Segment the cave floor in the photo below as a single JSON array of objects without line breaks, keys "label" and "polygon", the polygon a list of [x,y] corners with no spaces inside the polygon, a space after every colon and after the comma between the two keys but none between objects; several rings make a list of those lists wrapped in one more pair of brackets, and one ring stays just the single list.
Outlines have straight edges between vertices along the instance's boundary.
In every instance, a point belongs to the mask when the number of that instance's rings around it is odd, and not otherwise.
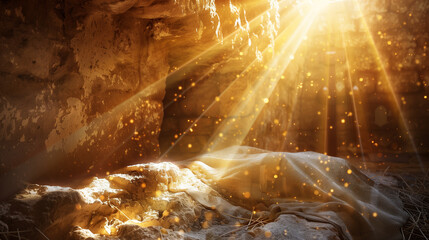
[{"label": "cave floor", "polygon": [[[376,175],[391,176],[392,183],[388,183],[392,188],[398,192],[403,204],[403,208],[410,216],[407,222],[401,229],[403,239],[414,239],[418,240],[423,239],[429,239],[429,190],[428,186],[429,182],[429,156],[425,156],[421,157],[421,161],[426,164],[420,165],[416,156],[395,156],[386,160],[371,161],[367,161],[366,166],[367,170],[363,170],[369,175]],[[354,166],[359,168],[363,164],[360,160],[350,161]]]},{"label": "cave floor", "polygon": [[[429,182],[429,166],[425,165],[422,169],[415,156],[395,156],[392,158],[385,158],[378,160],[369,157],[367,158],[372,160],[366,162],[366,168],[365,170],[360,159],[354,159],[347,160],[353,165],[361,170],[370,177],[384,176],[388,176],[385,183],[398,193],[403,203],[403,208],[410,216],[407,222],[401,229],[403,239],[428,239],[429,235],[429,188],[427,187]],[[19,230],[16,232],[10,232],[9,239],[19,239],[11,236],[19,236]],[[422,161],[426,163],[429,162],[428,156],[424,156]],[[226,235],[228,229],[223,229]],[[238,232],[233,235],[241,233]]]}]

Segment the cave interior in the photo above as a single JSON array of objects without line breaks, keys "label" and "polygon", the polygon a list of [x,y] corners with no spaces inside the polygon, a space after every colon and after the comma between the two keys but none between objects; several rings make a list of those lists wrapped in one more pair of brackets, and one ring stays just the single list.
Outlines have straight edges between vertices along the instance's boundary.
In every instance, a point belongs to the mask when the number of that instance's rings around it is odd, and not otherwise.
[{"label": "cave interior", "polygon": [[[291,214],[273,218],[273,208],[260,202],[252,191],[240,190],[238,196],[215,187],[224,184],[221,178],[201,176],[187,163],[234,146],[243,146],[271,153],[313,153],[345,159],[344,172],[353,175],[358,171],[379,185],[386,186],[403,202],[399,207],[409,216],[400,229],[402,239],[429,239],[429,193],[427,189],[429,154],[429,61],[427,56],[429,41],[429,0],[30,0],[1,0],[0,8],[0,239],[341,239],[351,233],[352,239],[369,239],[348,229],[343,237],[335,225]],[[207,192],[207,196],[222,196],[223,207],[229,202],[243,209],[243,216],[236,212],[222,214],[221,210],[209,206],[187,186]],[[265,179],[273,189],[280,188],[275,181],[282,176],[273,173],[273,178]],[[227,184],[252,186],[243,179]],[[329,176],[338,165],[330,167],[322,166]],[[320,189],[312,191],[316,197],[323,197]],[[220,166],[224,178],[229,166]],[[272,170],[259,168],[266,175]],[[245,175],[260,174],[245,170]]]}]

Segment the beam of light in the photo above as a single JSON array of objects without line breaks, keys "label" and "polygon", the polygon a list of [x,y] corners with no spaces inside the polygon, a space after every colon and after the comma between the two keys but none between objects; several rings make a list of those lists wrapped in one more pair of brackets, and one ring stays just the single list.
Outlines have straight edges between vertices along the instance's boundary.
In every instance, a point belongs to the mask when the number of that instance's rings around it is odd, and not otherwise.
[{"label": "beam of light", "polygon": [[[284,150],[288,149],[288,142],[290,141],[289,136],[290,138],[290,131],[295,115],[299,92],[300,93],[302,94],[303,89],[301,88],[299,88],[301,90],[295,90],[294,96],[293,97],[291,110],[291,114],[287,122],[286,127],[284,138],[282,145],[282,150]],[[299,80],[297,80],[294,85],[294,89],[298,89],[298,87]]]},{"label": "beam of light", "polygon": [[[317,12],[316,8],[311,10],[309,14],[304,16],[304,21],[298,24],[298,28],[294,29],[292,37],[288,39],[287,43],[282,46],[279,54],[274,57],[270,65],[271,68],[279,64],[279,60],[284,56],[287,50],[293,50],[290,52],[294,54],[312,23]],[[246,136],[254,122],[257,116],[256,114],[251,118],[243,119],[239,119],[240,128],[237,132],[238,134],[234,136],[232,125],[228,126],[228,124],[223,123],[212,137],[213,141],[221,139],[224,140],[221,133],[232,135],[233,139],[228,139],[229,141],[225,144],[226,141],[220,142],[220,145],[215,145],[209,143],[209,148],[215,147],[219,149],[223,147],[227,147],[233,144],[241,144],[242,141]],[[278,79],[269,78],[268,71],[261,75],[262,80],[258,81],[257,86],[250,92],[245,100],[255,96],[255,92],[266,89],[263,83],[268,81],[268,83],[272,84],[269,90],[263,93],[258,96],[262,95],[264,102],[270,95]],[[236,108],[231,112],[235,115],[234,113],[244,113],[242,110],[248,106],[252,107],[258,107],[250,101],[243,101],[241,105]],[[287,59],[285,64],[282,65],[279,72],[283,73],[291,59]],[[261,103],[261,109],[255,111],[258,115],[264,105]],[[304,29],[301,33],[297,30],[301,30]],[[225,170],[229,166],[224,166]],[[219,141],[215,143],[219,144]]]},{"label": "beam of light", "polygon": [[[298,85],[300,81],[299,77],[297,77],[296,81],[294,81],[293,89],[295,90],[294,93],[291,105],[292,106],[290,110],[290,115],[288,119],[286,124],[286,128],[284,132],[286,134],[282,135],[284,136],[283,142],[281,145],[281,150],[285,150],[288,149],[288,144],[290,140],[289,138],[293,120],[295,116],[297,103],[298,103],[298,94],[302,94],[303,88],[297,87],[300,85]],[[305,49],[305,54],[302,55],[307,55],[309,49]],[[299,74],[303,74],[304,70],[301,71],[303,71],[302,73],[298,72]],[[302,80],[303,84],[304,80]]]},{"label": "beam of light", "polygon": [[[187,133],[189,133],[191,128],[204,116],[210,111],[212,107],[219,103],[217,102],[219,101],[213,100],[211,104],[207,107],[199,117],[195,119],[193,123],[189,126],[177,140],[160,156],[159,161],[166,157],[169,152],[180,142]],[[252,68],[254,69],[256,64],[260,63],[258,59],[256,58],[249,64],[248,64],[246,68],[239,74],[234,79],[218,97],[220,99],[227,93],[230,88],[231,90],[233,86],[238,82],[243,79],[243,75],[249,72]],[[267,45],[263,50],[263,55],[265,55],[268,51],[271,45]],[[285,18],[288,19],[293,17],[294,15],[293,13],[289,12]],[[283,29],[281,34],[286,31],[286,27],[285,29]],[[297,11],[297,8],[293,10]]]},{"label": "beam of light", "polygon": [[[182,76],[185,76],[193,70],[196,65],[190,64],[197,60],[199,60],[202,65],[202,58],[207,59],[214,58],[213,55],[218,54],[223,49],[231,50],[234,41],[227,41],[232,38],[237,36],[238,33],[247,34],[244,32],[238,32],[241,30],[239,28],[232,33],[227,36],[224,40],[226,44],[218,44],[220,48],[216,49],[211,49],[216,46],[214,46],[202,53],[209,53],[206,55],[200,54],[187,62],[187,64],[171,73],[166,77],[169,81],[167,82],[167,86],[174,86],[178,82],[182,80]],[[213,101],[204,111],[183,133],[159,158],[158,161],[160,161],[167,156],[167,155],[186,134],[190,131],[194,124],[195,124],[218,102]],[[257,27],[261,26],[263,19],[263,15],[267,13],[273,9],[267,9],[254,18],[248,23],[250,27],[247,31],[250,31]],[[214,72],[215,68],[211,68],[207,71],[194,82],[195,85],[213,72]],[[248,67],[238,75],[242,75],[245,73],[250,71],[251,67],[259,62],[259,59],[255,58],[248,66]],[[228,86],[224,92],[231,88],[237,81],[240,78],[235,78]],[[184,95],[187,92],[194,87],[190,86],[179,92],[180,95]],[[290,10],[283,18],[289,20],[293,17]],[[285,0],[278,2],[283,5],[283,11],[288,7],[284,5],[288,2]],[[169,102],[164,106],[164,110],[170,106],[170,105],[175,102],[174,100]],[[250,45],[245,45],[245,51],[250,48]],[[268,49],[271,45],[267,45],[264,49]],[[220,98],[223,94],[221,92]],[[114,152],[115,151],[111,151],[110,154]],[[118,145],[115,149],[119,148]],[[231,56],[235,53],[232,53]],[[132,135],[128,136],[131,137]]]},{"label": "beam of light", "polygon": [[[342,39],[342,46],[345,52],[345,56],[347,69],[347,78],[350,88],[350,93],[352,101],[356,130],[361,152],[364,169],[367,169],[365,154],[363,147],[361,132],[360,128],[361,126],[359,120],[358,114],[355,97],[355,93],[353,90],[353,85],[350,71],[351,71],[350,63],[349,61],[348,50],[345,41],[344,31],[342,30],[341,29]],[[343,27],[343,24],[341,24],[341,27]]]},{"label": "beam of light", "polygon": [[[176,85],[176,83],[182,80],[182,77],[187,75],[195,69],[199,62],[204,65],[204,60],[208,61],[211,59],[215,59],[214,55],[218,55],[225,51],[231,51],[231,49],[234,49],[234,41],[230,41],[240,35],[246,34],[246,32],[242,32],[243,28],[239,28],[234,31],[224,38],[222,43],[219,42],[204,51],[191,59],[185,63],[175,70],[168,74],[165,78],[167,80],[165,88]],[[247,22],[250,27],[246,30],[251,32],[255,28],[261,25],[263,20],[262,16],[268,12],[273,10],[271,9],[267,9],[255,17],[249,22]],[[123,145],[126,142],[123,142],[118,144],[107,153],[99,160],[103,163],[103,159],[106,159]],[[214,72],[215,68],[210,68],[201,76],[193,83],[196,84]],[[183,95],[187,92],[194,87],[190,86],[178,94]],[[163,111],[176,101],[172,100],[163,107]],[[192,128],[192,124],[185,132],[181,137],[181,138]],[[166,153],[162,154],[159,160],[160,160],[172,149],[169,149]],[[252,46],[246,44],[244,48],[248,49]],[[131,133],[126,139],[132,138],[133,134],[134,133]],[[206,111],[197,119],[199,120],[207,111]],[[279,3],[284,4],[287,2],[284,0]],[[164,78],[156,82],[163,82]],[[260,1],[259,4],[254,4],[258,7],[260,7]],[[227,56],[231,56],[234,54],[233,52]],[[208,110],[213,106],[209,106]],[[287,16],[291,16],[288,13]],[[256,60],[252,62],[256,62]],[[195,124],[196,122],[192,123]]]},{"label": "beam of light", "polygon": [[[264,11],[249,21],[246,21],[248,28],[246,29],[240,26],[240,27],[226,37],[224,40],[227,43],[220,44],[218,43],[201,53],[196,56],[171,73],[167,75],[167,88],[171,86],[175,86],[175,84],[183,79],[183,77],[190,73],[198,64],[191,64],[197,61],[201,62],[202,58],[207,59],[214,58],[213,55],[218,54],[221,49],[225,49],[230,50],[234,48],[234,43],[236,38],[239,38],[239,33],[246,35],[250,38],[249,36],[250,32],[256,28],[260,27],[262,23],[264,15],[273,10],[271,8]],[[202,80],[211,73],[212,73],[214,69],[210,69],[197,79],[194,83],[196,84]],[[250,3],[246,2],[246,6],[251,5],[256,8],[261,7],[260,1],[254,1]],[[177,94],[183,95],[191,89],[192,89],[192,86],[186,88],[181,92]],[[288,7],[283,5],[287,4],[287,0],[283,0],[278,3],[284,8],[283,10]],[[175,102],[174,100],[167,103],[164,107],[165,109]],[[246,49],[250,49],[250,44],[246,45]],[[290,13],[288,12],[287,16],[290,16]]]},{"label": "beam of light", "polygon": [[[332,39],[332,34],[333,36],[332,29],[332,20],[327,20],[331,23],[329,24],[328,25],[328,32],[326,42],[326,46],[328,50],[326,53],[327,68],[326,69],[326,85],[324,89],[326,88],[326,97],[324,102],[325,106],[324,116],[324,120],[323,124],[324,128],[324,136],[323,153],[328,156],[329,149],[328,151],[329,145],[329,133],[330,129],[328,129],[332,126],[329,126],[330,118],[331,117],[329,113],[330,107],[330,98],[334,98],[337,96],[331,96],[330,82],[332,81],[331,78],[330,65],[332,64],[332,60],[330,55],[334,53],[333,51],[332,53],[332,46],[330,46]],[[337,129],[333,130],[331,131],[337,131]]]},{"label": "beam of light", "polygon": [[[400,118],[399,119],[405,133],[408,137],[412,148],[415,154],[418,161],[420,167],[423,172],[424,170],[424,166],[414,141],[414,138],[410,130],[401,108],[398,98],[395,93],[392,85],[391,80],[381,59],[381,55],[378,50],[376,46],[375,42],[370,30],[369,26],[367,22],[364,18],[361,18],[366,31],[367,35],[370,40],[372,49],[376,53],[377,57],[377,61],[382,71],[384,78],[386,84],[387,82],[388,89]],[[354,0],[353,2],[359,11],[360,16],[364,16],[362,11],[360,5],[357,0]]]},{"label": "beam of light", "polygon": [[[284,59],[287,56],[294,55],[297,49],[300,45],[312,23],[317,13],[320,9],[312,8],[307,14],[301,18],[297,18],[292,27],[285,33],[289,35],[292,31],[292,36],[284,35],[278,39],[280,41],[287,38],[287,42],[282,45],[280,50],[271,61],[266,70],[262,75],[257,77],[258,79],[254,87],[250,89],[244,101],[231,111],[230,116],[239,116],[243,114],[252,113],[251,117],[239,118],[238,123],[234,123],[230,121],[223,122],[209,141],[209,149],[214,150],[221,149],[233,145],[240,145],[248,133],[254,122],[264,106],[269,100],[269,98],[276,85],[279,80],[278,72],[283,73],[287,67],[291,60],[288,56]],[[250,100],[255,99],[255,104]],[[276,71],[279,66],[280,70]]]}]

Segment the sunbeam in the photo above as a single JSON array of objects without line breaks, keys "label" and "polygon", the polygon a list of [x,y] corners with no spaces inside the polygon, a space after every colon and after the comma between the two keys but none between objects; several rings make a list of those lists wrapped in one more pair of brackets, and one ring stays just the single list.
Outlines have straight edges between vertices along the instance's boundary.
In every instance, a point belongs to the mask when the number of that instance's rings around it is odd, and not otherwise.
[{"label": "sunbeam", "polygon": [[[216,131],[213,136],[209,141],[209,150],[221,149],[233,145],[240,145],[252,126],[258,115],[266,103],[268,103],[270,96],[280,78],[281,73],[283,73],[292,59],[288,57],[295,54],[312,23],[317,13],[321,9],[311,8],[302,18],[298,18],[287,31],[278,38],[275,45],[280,45],[279,50],[274,50],[274,55],[267,65],[266,70],[261,75],[257,75],[254,87],[249,89],[242,102],[228,115],[235,118],[237,122],[228,121],[224,122]],[[285,43],[277,43],[277,42],[286,41]],[[254,102],[249,100],[254,98]],[[252,115],[249,117],[245,116]]]},{"label": "sunbeam", "polygon": [[352,101],[355,124],[358,140],[359,143],[359,147],[361,154],[362,161],[365,169],[367,168],[366,163],[365,153],[364,151],[362,138],[361,131],[361,127],[364,126],[360,124],[358,110],[357,112],[356,100],[355,95],[359,93],[353,91],[353,85],[350,70],[350,64],[349,59],[348,52],[345,40],[344,32],[342,30],[342,42],[345,53],[346,62],[347,68],[347,78],[350,88],[350,92],[348,93],[351,97]]},{"label": "sunbeam", "polygon": [[[221,100],[228,90],[232,88],[238,81],[246,79],[242,75],[249,75],[249,72],[256,69],[258,64],[261,64],[258,59],[255,59],[239,74],[235,78],[221,94],[215,99],[213,101],[199,117],[193,122],[175,142],[161,155],[160,159],[164,158],[176,145],[176,144],[182,140],[185,135],[189,132],[193,125],[197,123],[211,108]],[[298,28],[294,28],[289,26],[294,24],[290,23],[287,27],[283,29],[279,36],[276,39],[276,46],[280,39],[283,41],[290,35],[285,34],[291,34],[287,31],[298,31]],[[298,13],[299,9],[296,8],[290,12],[285,16],[283,21],[287,22],[286,20],[290,19],[294,19]],[[272,49],[270,45],[267,45],[263,51],[262,55],[269,59],[272,59],[268,56],[265,56],[272,53]],[[246,97],[241,97],[244,98],[243,103],[246,104],[246,100],[250,96]],[[214,134],[214,140],[221,133]],[[211,144],[204,149],[212,149]],[[277,62],[281,55],[280,53],[277,57]],[[271,92],[275,85],[272,85]],[[284,71],[284,69],[279,71],[276,73]],[[235,116],[234,114],[229,116]],[[306,34],[304,33],[301,37]],[[282,52],[285,53],[284,49]],[[242,138],[246,137],[244,135]],[[294,30],[290,30],[291,28]],[[296,20],[295,25],[297,21]]]},{"label": "sunbeam", "polygon": [[[367,22],[365,18],[362,19],[365,29],[367,36],[370,40],[372,49],[375,53],[377,57],[376,60],[378,65],[381,69],[382,75],[383,73],[383,78],[384,82],[387,86],[395,107],[396,111],[399,116],[400,124],[403,129],[404,134],[409,138],[409,144],[411,144],[412,150],[415,154],[422,172],[424,172],[424,166],[422,161],[415,143],[413,135],[410,130],[402,110],[398,99],[391,83],[391,80],[382,61],[382,57],[377,48],[369,27]],[[359,2],[356,0],[353,1],[359,11],[360,15],[364,15],[361,9]]]}]

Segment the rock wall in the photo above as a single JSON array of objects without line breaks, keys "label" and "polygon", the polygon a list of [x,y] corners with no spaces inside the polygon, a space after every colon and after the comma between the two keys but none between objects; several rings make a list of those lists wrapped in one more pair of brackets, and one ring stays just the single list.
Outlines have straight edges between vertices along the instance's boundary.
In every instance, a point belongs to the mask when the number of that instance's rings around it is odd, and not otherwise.
[{"label": "rock wall", "polygon": [[[0,5],[0,132],[1,159],[0,175],[6,184],[16,178],[25,181],[62,179],[90,174],[104,174],[108,171],[134,162],[155,159],[159,153],[158,136],[163,116],[162,101],[164,96],[165,76],[168,72],[167,51],[162,44],[163,32],[158,30],[155,19],[161,16],[159,11],[153,11],[150,17],[140,12],[151,4],[134,1],[57,1],[53,0],[39,1],[2,1]],[[8,191],[2,186],[2,194]]]}]

